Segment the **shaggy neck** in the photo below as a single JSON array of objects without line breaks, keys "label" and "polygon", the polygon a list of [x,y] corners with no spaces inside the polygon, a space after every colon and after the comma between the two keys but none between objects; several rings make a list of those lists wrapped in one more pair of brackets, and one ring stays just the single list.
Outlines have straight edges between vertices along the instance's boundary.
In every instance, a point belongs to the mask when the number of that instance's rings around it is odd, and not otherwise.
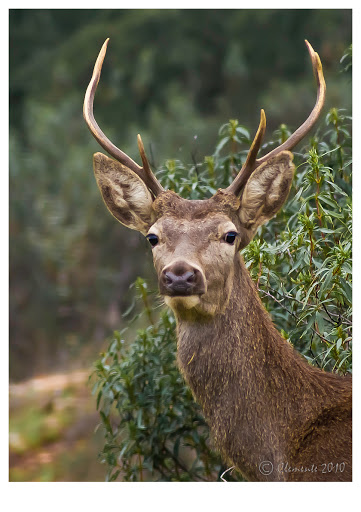
[{"label": "shaggy neck", "polygon": [[[298,377],[300,357],[281,336],[274,326],[270,317],[261,302],[254,284],[240,256],[234,274],[232,290],[226,306],[222,312],[211,317],[193,316],[184,317],[176,314],[178,333],[178,358],[183,372],[191,387],[197,386],[196,395],[202,398],[205,392],[203,379],[208,379],[208,387],[214,384],[220,392],[224,391],[226,386],[229,390],[231,376],[236,375],[242,379],[242,388],[250,391],[251,386],[256,385],[255,391],[259,395],[262,390],[263,380],[268,379],[270,365],[273,371],[280,371],[283,376]],[[255,383],[251,375],[255,370],[264,372],[264,379],[260,382]],[[209,375],[205,373],[204,368],[208,369]],[[296,360],[296,368],[292,369]],[[292,359],[292,365],[287,363]]]},{"label": "shaggy neck", "polygon": [[178,360],[180,368],[196,399],[201,406],[212,431],[215,442],[222,454],[233,454],[230,462],[237,465],[248,478],[257,477],[252,471],[263,460],[277,461],[282,459],[288,451],[291,437],[308,421],[312,421],[316,414],[315,401],[326,400],[325,392],[318,384],[314,374],[319,372],[304,362],[301,357],[276,330],[260,299],[240,255],[235,270],[233,287],[226,310],[210,319],[187,320],[177,317],[178,339]]}]

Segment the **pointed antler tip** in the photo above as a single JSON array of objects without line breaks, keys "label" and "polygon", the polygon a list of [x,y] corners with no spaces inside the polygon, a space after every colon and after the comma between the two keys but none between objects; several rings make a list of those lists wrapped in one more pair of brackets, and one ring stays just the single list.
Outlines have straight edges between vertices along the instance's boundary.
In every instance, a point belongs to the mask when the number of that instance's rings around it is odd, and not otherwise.
[{"label": "pointed antler tip", "polygon": [[257,133],[261,135],[262,139],[263,138],[266,127],[266,117],[265,110],[263,109],[261,109],[260,114],[260,121],[258,131]]},{"label": "pointed antler tip", "polygon": [[316,52],[315,51],[312,46],[309,42],[308,40],[305,40],[306,45],[308,50],[311,57],[312,62],[313,62],[315,58],[317,62],[319,59],[318,53]]},{"label": "pointed antler tip", "polygon": [[309,52],[309,53],[311,56],[311,58],[314,54],[315,56],[315,52],[312,46],[307,39],[305,39],[305,43]]},{"label": "pointed antler tip", "polygon": [[163,188],[155,176],[152,171],[146,155],[143,143],[140,134],[137,134],[137,140],[139,152],[142,160],[143,166],[142,171],[145,173],[141,177],[144,182],[153,193],[155,197],[164,190]]},{"label": "pointed antler tip", "polygon": [[109,42],[110,38],[107,38],[104,42],[102,46],[102,50],[106,50]]},{"label": "pointed antler tip", "polygon": [[138,134],[137,137],[137,142],[139,151],[143,164],[143,168],[145,167],[149,167],[148,161],[147,160],[143,143],[140,134]]},{"label": "pointed antler tip", "polygon": [[320,76],[324,74],[323,73],[322,64],[318,53],[314,51],[314,50],[312,46],[308,41],[309,40],[305,40],[306,45],[308,49],[311,59],[315,75],[318,81],[320,80],[324,81],[323,76],[320,79]]},{"label": "pointed antler tip", "polygon": [[141,136],[140,134],[137,134],[137,139],[138,147],[141,151],[141,148],[144,152],[144,147]]},{"label": "pointed antler tip", "polygon": [[93,77],[96,81],[96,83],[98,83],[100,76],[101,71],[105,57],[109,40],[109,38],[107,38],[103,44],[96,61],[94,67],[93,73]]},{"label": "pointed antler tip", "polygon": [[107,47],[110,39],[108,37],[103,44],[101,49],[100,54],[103,54],[105,57],[106,50],[107,52]]}]

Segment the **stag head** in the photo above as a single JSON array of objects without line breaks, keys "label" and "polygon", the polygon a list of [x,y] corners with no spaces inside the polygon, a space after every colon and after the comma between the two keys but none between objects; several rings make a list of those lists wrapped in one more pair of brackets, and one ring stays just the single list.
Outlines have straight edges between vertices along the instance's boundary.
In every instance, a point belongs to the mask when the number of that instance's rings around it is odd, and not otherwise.
[{"label": "stag head", "polygon": [[290,151],[313,127],[323,107],[326,88],[319,56],[306,41],[318,87],[316,104],[308,118],[284,143],[261,158],[257,158],[266,127],[266,117],[262,109],[258,129],[245,162],[235,179],[226,189],[219,189],[213,197],[202,201],[183,199],[173,191],[163,189],[151,170],[141,139],[138,134],[138,145],[142,162],[142,167],[120,150],[106,137],[97,124],[93,115],[93,102],[108,42],[107,38],[98,56],[84,102],[84,117],[94,137],[105,150],[117,160],[112,159],[99,152],[94,155],[94,170],[97,183],[105,203],[111,214],[121,223],[144,234],[152,247],[155,267],[158,275],[160,291],[166,302],[178,315],[192,310],[198,314],[213,315],[223,309],[229,296],[235,266],[240,259],[239,251],[251,241],[259,227],[273,217],[279,210],[288,196],[294,172],[293,156]]}]

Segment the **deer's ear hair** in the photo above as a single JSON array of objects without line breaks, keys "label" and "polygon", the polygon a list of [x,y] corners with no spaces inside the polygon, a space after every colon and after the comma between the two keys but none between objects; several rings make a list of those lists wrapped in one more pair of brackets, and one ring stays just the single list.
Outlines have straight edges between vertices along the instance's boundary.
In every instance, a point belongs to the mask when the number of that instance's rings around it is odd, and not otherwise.
[{"label": "deer's ear hair", "polygon": [[93,157],[94,172],[97,183],[104,201],[111,214],[121,223],[130,228],[146,234],[150,227],[155,222],[155,213],[152,207],[153,203],[152,197],[148,189],[142,180],[131,170],[125,166],[101,153],[96,153]]},{"label": "deer's ear hair", "polygon": [[249,233],[251,241],[259,226],[271,219],[278,212],[288,196],[290,190],[294,172],[293,155],[288,151],[284,151],[266,161],[257,168],[250,177],[244,189],[241,199],[241,205],[239,209],[239,218],[242,225]]}]

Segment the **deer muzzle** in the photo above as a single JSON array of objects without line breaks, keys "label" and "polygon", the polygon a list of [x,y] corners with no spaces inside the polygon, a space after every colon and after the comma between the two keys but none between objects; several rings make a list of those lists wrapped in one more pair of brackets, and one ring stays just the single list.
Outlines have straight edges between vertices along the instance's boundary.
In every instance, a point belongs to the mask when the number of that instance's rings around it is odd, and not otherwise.
[{"label": "deer muzzle", "polygon": [[164,268],[161,274],[159,286],[161,294],[171,296],[181,296],[200,295],[204,294],[206,290],[205,280],[202,270],[184,261],[178,261],[171,264]]}]

